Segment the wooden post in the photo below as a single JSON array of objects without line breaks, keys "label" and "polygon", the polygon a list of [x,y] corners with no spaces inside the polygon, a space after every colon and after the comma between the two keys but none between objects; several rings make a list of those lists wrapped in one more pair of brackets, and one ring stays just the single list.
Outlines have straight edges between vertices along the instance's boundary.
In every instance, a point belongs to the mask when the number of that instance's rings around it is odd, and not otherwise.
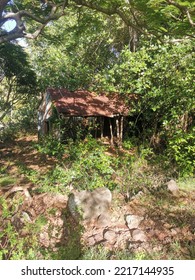
[{"label": "wooden post", "polygon": [[123,115],[122,117],[121,115],[120,122],[120,147],[122,145],[123,135],[124,119]]},{"label": "wooden post", "polygon": [[111,141],[111,146],[115,145],[114,144],[113,135],[113,130],[111,118],[109,118],[110,129]]},{"label": "wooden post", "polygon": [[104,135],[103,136],[104,128],[104,117],[101,117],[101,139],[102,139]]},{"label": "wooden post", "polygon": [[119,146],[120,144],[120,130],[119,121],[119,117],[116,117],[116,126],[117,138],[117,142]]},{"label": "wooden post", "polygon": [[94,118],[94,122],[95,134],[95,140],[97,137],[97,117]]}]

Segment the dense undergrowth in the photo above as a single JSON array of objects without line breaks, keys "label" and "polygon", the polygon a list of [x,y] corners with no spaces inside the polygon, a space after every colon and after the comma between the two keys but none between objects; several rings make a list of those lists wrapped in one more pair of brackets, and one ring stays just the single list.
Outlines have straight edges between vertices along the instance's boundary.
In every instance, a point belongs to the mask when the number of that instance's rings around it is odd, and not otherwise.
[{"label": "dense undergrowth", "polygon": [[[166,155],[155,154],[152,149],[144,145],[136,145],[135,139],[129,139],[124,141],[122,149],[110,147],[108,143],[104,144],[99,140],[94,139],[90,136],[83,141],[79,141],[74,142],[71,140],[66,144],[62,144],[53,139],[46,139],[43,143],[30,142],[30,151],[36,151],[41,158],[56,159],[52,167],[43,172],[41,168],[36,170],[22,162],[18,159],[15,164],[17,168],[17,172],[13,175],[9,174],[10,158],[5,161],[6,165],[1,165],[0,174],[0,187],[4,188],[17,185],[18,178],[23,177],[35,186],[31,192],[32,196],[43,193],[59,193],[68,195],[72,188],[80,190],[86,189],[93,190],[99,187],[106,187],[113,191],[120,193],[124,196],[124,203],[128,203],[132,197],[140,192],[145,193],[145,201],[152,204],[154,203],[153,199],[156,195],[155,202],[160,208],[164,202],[158,196],[160,191],[164,191],[166,182],[172,178],[176,179],[180,185],[186,192],[194,190],[194,181],[193,176],[183,177],[179,177],[179,166],[173,164]],[[128,251],[126,252],[108,252],[102,247],[78,249],[73,239],[70,243],[67,252],[61,245],[56,253],[47,248],[40,248],[38,237],[42,229],[47,222],[47,218],[44,214],[40,214],[34,223],[28,223],[28,217],[23,216],[23,235],[19,234],[15,226],[12,221],[23,202],[21,197],[16,194],[11,200],[7,199],[2,196],[0,201],[1,207],[0,259],[5,259],[69,259],[73,258],[90,259],[158,259],[162,256],[155,254],[152,255],[145,252],[132,253]],[[175,240],[175,246],[178,250],[176,255],[174,246],[170,250],[168,258],[182,258],[178,252],[180,252],[180,245]],[[192,258],[195,256],[192,251]]]}]

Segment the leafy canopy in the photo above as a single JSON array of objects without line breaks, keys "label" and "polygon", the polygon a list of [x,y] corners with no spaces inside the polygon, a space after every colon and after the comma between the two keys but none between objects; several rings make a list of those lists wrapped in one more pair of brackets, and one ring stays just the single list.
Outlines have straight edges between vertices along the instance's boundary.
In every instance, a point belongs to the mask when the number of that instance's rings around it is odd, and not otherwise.
[{"label": "leafy canopy", "polygon": [[[72,8],[75,12],[79,10],[83,7],[105,14],[109,17],[115,15],[123,21],[125,25],[131,28],[138,33],[147,36],[152,35],[160,39],[165,35],[181,37],[181,35],[189,36],[194,38],[194,29],[195,23],[194,14],[195,6],[194,1],[172,0],[116,0],[112,1],[108,0],[101,1],[79,0],[52,0],[54,1],[44,0],[39,1],[37,0],[32,1],[26,0],[22,1],[18,0],[2,0],[0,3],[0,43],[23,37],[28,38],[35,38],[42,33],[45,28],[51,28],[49,23],[62,17],[65,17],[67,21],[70,16],[68,8]],[[15,27],[11,32],[5,31],[4,24],[11,20],[15,21]]]},{"label": "leafy canopy", "polygon": [[10,43],[5,43],[0,45],[0,62],[1,60],[0,69],[0,78],[1,82],[0,89],[0,121],[3,120],[6,115],[12,110],[16,103],[21,102],[27,98],[31,94],[36,92],[36,76],[35,72],[31,68],[27,53],[21,48],[23,47]]}]

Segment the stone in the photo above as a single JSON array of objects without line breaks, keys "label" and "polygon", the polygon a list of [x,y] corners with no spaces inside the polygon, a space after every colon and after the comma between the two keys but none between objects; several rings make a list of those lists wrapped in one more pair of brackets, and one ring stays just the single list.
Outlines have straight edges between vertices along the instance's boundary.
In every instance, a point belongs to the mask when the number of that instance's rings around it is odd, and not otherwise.
[{"label": "stone", "polygon": [[177,194],[179,190],[177,183],[173,180],[169,180],[171,181],[167,182],[167,188],[173,195],[177,195]]},{"label": "stone", "polygon": [[44,231],[40,233],[39,240],[40,244],[45,247],[49,247],[50,245],[50,237],[48,233],[49,232]]},{"label": "stone", "polygon": [[138,249],[140,244],[137,244],[139,243],[132,241],[134,242],[131,241],[129,242],[128,242],[127,246],[128,250],[132,251],[136,251],[136,253]]},{"label": "stone", "polygon": [[109,189],[105,188],[98,188],[93,191],[89,191],[85,190],[80,192],[71,193],[68,200],[68,207],[72,216],[78,219],[78,218],[82,218],[84,220],[90,220],[99,219],[97,218],[101,216],[100,215],[104,214],[109,210],[111,203],[112,199],[112,195]]},{"label": "stone", "polygon": [[132,197],[132,199],[137,199],[143,196],[144,194],[145,193],[141,191],[140,190],[137,194]]},{"label": "stone", "polygon": [[96,242],[94,238],[94,236],[90,236],[87,241],[87,245],[90,246],[94,246]]},{"label": "stone", "polygon": [[49,193],[43,196],[43,202],[49,209],[49,207],[66,208],[67,202],[68,200],[68,196],[60,194],[56,193],[58,194],[49,194]]},{"label": "stone", "polygon": [[104,237],[103,236],[102,232],[98,232],[90,236],[86,237],[85,238],[86,241],[89,246],[94,246],[99,244],[105,241]]},{"label": "stone", "polygon": [[117,242],[118,248],[123,249],[129,248],[128,247],[128,245],[132,239],[130,232],[131,231],[123,231],[125,232],[121,232],[117,237]]},{"label": "stone", "polygon": [[97,227],[102,227],[100,228],[105,227],[111,226],[111,219],[110,214],[106,212],[106,213],[101,214],[98,218],[96,222],[95,220],[95,226]]},{"label": "stone", "polygon": [[144,218],[144,217],[136,215],[132,215],[128,214],[130,215],[126,215],[125,219],[128,227],[130,230],[133,229],[134,229],[138,228],[142,220],[143,222]]},{"label": "stone", "polygon": [[32,223],[32,221],[28,213],[24,211],[23,210],[22,215],[23,220],[21,221],[26,222],[24,221],[31,223]]},{"label": "stone", "polygon": [[172,236],[175,236],[179,234],[180,230],[179,228],[172,228],[170,231]]},{"label": "stone", "polygon": [[133,241],[146,242],[147,240],[147,238],[145,234],[142,230],[138,229],[134,229],[136,230],[133,230],[132,235]]},{"label": "stone", "polygon": [[117,233],[116,235],[115,231],[111,230],[107,229],[109,230],[105,230],[103,234],[104,239],[109,243],[112,245],[114,245],[116,243],[117,239]]}]

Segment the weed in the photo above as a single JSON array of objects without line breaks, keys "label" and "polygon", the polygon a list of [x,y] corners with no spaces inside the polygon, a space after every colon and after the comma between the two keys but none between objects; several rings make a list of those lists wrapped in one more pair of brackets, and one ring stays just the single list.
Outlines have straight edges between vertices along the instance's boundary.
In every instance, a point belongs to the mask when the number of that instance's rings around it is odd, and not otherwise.
[{"label": "weed", "polygon": [[22,202],[21,199],[17,200],[14,200],[11,209],[10,207],[5,199],[1,197],[0,199],[0,203],[2,210],[2,216],[0,220],[1,221],[0,244],[0,260],[13,260],[36,259],[40,259],[39,250],[39,244],[37,236],[39,234],[42,227],[45,224],[46,220],[43,216],[38,217],[37,221],[33,224],[29,223],[25,223],[22,230],[26,233],[22,238],[20,232],[13,224],[12,219]]},{"label": "weed", "polygon": [[4,167],[0,167],[0,175],[3,175],[7,173],[7,166],[2,166]]},{"label": "weed", "polygon": [[57,139],[51,135],[45,137],[40,143],[35,145],[35,146],[40,153],[45,154],[51,156],[53,156],[60,160],[65,152],[64,145]]},{"label": "weed", "polygon": [[96,245],[98,246],[87,248],[85,248],[85,250],[82,255],[81,258],[83,260],[105,260],[109,259],[110,251],[107,249],[103,247],[105,246],[100,245]]},{"label": "weed", "polygon": [[0,187],[5,187],[12,186],[16,183],[17,179],[10,176],[5,176],[1,178],[0,176]]}]

